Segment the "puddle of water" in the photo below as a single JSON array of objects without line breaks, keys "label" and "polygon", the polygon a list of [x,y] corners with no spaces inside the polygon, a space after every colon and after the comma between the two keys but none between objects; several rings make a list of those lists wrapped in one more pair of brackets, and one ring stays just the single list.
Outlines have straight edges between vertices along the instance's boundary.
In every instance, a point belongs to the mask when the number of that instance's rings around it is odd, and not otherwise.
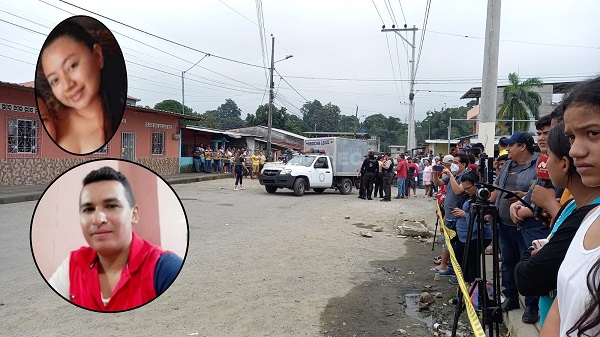
[{"label": "puddle of water", "polygon": [[428,327],[432,327],[433,323],[432,313],[429,311],[425,311],[423,312],[419,311],[419,306],[418,304],[420,300],[420,294],[405,294],[405,314],[412,318],[416,319],[422,322],[427,324]]}]

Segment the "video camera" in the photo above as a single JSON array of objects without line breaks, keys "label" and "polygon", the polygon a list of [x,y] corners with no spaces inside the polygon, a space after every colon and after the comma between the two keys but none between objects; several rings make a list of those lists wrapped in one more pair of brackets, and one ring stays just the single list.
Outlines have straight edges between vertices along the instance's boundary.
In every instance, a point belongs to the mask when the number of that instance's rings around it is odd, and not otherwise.
[{"label": "video camera", "polygon": [[[479,158],[480,158],[479,170],[480,178],[480,183],[491,185],[494,181],[494,158],[490,157],[486,154],[482,153]],[[479,185],[476,193],[476,197],[480,200],[488,201],[491,194],[491,190],[484,186]]]}]

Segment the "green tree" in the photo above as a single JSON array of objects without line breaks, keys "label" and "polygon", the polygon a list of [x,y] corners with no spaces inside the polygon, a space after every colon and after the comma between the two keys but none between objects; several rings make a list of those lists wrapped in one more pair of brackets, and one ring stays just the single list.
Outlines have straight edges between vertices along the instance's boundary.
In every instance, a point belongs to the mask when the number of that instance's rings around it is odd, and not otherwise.
[{"label": "green tree", "polygon": [[378,136],[380,139],[380,147],[381,151],[388,151],[390,145],[399,145],[406,144],[407,134],[407,124],[402,123],[400,119],[392,116],[387,117],[382,114],[377,114],[366,117],[363,123],[361,123],[361,128],[364,128],[366,132],[373,136]]},{"label": "green tree", "polygon": [[[460,107],[429,111],[427,113],[427,117],[423,120],[418,122],[415,130],[418,145],[428,139],[447,139],[448,135],[450,118],[457,119],[466,119],[467,112],[470,108],[464,106]],[[451,127],[451,139],[457,138],[473,134],[473,127],[471,123],[464,121],[453,120]]]},{"label": "green tree", "polygon": [[[182,104],[175,100],[165,100],[154,105],[154,109],[159,110],[168,111],[176,113],[181,114],[182,110]],[[195,126],[202,126],[211,127],[212,123],[211,121],[202,120],[200,121],[194,120],[182,119],[178,122],[180,126],[192,125]],[[195,117],[201,117],[203,116],[194,111],[186,105],[185,107],[184,114]]]},{"label": "green tree", "polygon": [[359,132],[360,130],[358,123],[358,119],[354,116],[341,115],[339,124],[338,125],[338,129],[335,131],[342,132],[355,132],[353,131]]},{"label": "green tree", "polygon": [[337,130],[341,119],[341,111],[339,107],[330,103],[329,103],[324,106],[317,100],[305,103],[301,109],[303,120],[306,124],[309,130],[313,131],[316,127],[316,131],[333,131]]},{"label": "green tree", "polygon": [[220,106],[215,110],[208,110],[205,114],[210,116],[214,118],[218,121],[218,128],[223,129],[237,128],[245,126],[245,121],[241,119],[241,109],[237,105],[232,99],[226,99],[226,102]]},{"label": "green tree", "polygon": [[[497,115],[497,119],[529,120],[532,116],[535,120],[539,118],[539,108],[542,101],[540,95],[531,89],[542,87],[544,83],[537,77],[527,79],[521,83],[517,73],[510,73],[508,77],[509,83],[505,88],[503,92],[503,101]],[[516,130],[521,130],[528,131],[529,127],[529,122],[515,122],[515,126]],[[500,131],[506,131],[508,128],[508,122],[502,122],[497,124]]]}]

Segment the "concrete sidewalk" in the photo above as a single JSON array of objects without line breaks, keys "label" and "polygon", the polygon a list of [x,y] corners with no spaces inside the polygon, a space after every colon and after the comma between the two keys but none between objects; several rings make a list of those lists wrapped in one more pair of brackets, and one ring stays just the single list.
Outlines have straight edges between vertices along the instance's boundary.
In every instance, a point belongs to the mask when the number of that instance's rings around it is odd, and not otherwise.
[{"label": "concrete sidewalk", "polygon": [[[8,187],[4,187],[0,188],[0,204],[4,204],[38,200],[49,184],[41,184],[39,185],[32,185]],[[170,184],[181,184],[220,179],[233,178],[232,173],[224,174],[189,173],[183,173],[181,174],[177,174],[161,176]]]},{"label": "concrete sidewalk", "polygon": [[[522,322],[522,316],[524,312],[525,305],[523,296],[520,296],[520,303],[521,307],[520,309],[512,310],[503,314],[503,322],[507,329],[511,337],[538,337],[540,328],[539,325],[539,321],[535,324],[527,324]],[[491,255],[486,255],[486,265],[487,279],[490,283],[492,279],[492,272],[493,260]]]}]

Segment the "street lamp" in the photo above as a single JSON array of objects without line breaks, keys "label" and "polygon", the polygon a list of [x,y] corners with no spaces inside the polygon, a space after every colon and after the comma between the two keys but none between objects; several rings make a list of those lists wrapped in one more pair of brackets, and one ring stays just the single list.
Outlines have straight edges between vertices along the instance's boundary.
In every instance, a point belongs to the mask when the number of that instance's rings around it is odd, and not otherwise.
[{"label": "street lamp", "polygon": [[198,64],[204,59],[209,56],[211,55],[209,54],[205,54],[201,59],[189,68],[187,70],[183,71],[182,72],[181,79],[182,77],[182,114],[185,114],[185,106],[184,101],[185,103],[184,94],[184,74],[190,70]]},{"label": "street lamp", "polygon": [[270,74],[270,92],[269,99],[268,120],[267,143],[267,153],[270,161],[272,158],[272,151],[271,147],[272,143],[272,111],[274,96],[273,92],[274,88],[273,74],[275,69],[274,68],[274,64],[281,61],[286,60],[294,56],[292,55],[288,55],[283,59],[274,62],[274,43],[275,39],[272,35],[272,48]]}]

